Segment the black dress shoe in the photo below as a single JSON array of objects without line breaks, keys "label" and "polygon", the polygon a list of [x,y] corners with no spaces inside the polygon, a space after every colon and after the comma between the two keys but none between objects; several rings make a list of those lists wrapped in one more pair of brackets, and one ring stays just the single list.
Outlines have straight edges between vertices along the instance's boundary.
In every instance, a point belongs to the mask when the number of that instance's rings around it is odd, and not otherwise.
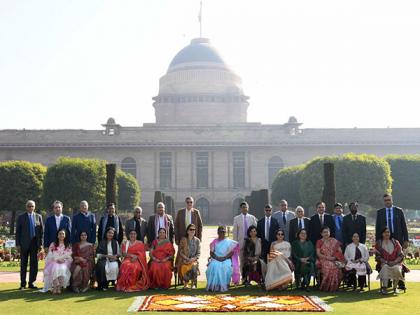
[{"label": "black dress shoe", "polygon": [[38,287],[32,284],[27,287],[30,289],[38,289]]}]

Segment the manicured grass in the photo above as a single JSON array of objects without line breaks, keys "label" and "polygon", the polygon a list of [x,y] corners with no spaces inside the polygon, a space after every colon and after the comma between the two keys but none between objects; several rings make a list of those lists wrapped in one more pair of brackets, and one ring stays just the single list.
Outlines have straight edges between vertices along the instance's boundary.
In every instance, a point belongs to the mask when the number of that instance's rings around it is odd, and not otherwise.
[{"label": "manicured grass", "polygon": [[[15,261],[13,262],[0,262],[0,272],[20,272],[20,262]],[[40,271],[44,269],[45,261],[46,260],[41,260],[43,261],[39,261],[38,266],[38,270]],[[29,260],[27,270],[29,271]]]},{"label": "manicured grass", "polygon": [[[21,291],[17,290],[17,284],[0,284],[0,301],[2,314],[52,314],[56,315],[65,314],[125,314],[136,296],[165,293],[170,294],[184,294],[189,295],[208,294],[203,288],[205,284],[201,282],[198,290],[188,291],[173,288],[165,291],[149,291],[137,293],[120,293],[111,289],[105,292],[90,291],[79,295],[69,292],[56,296],[49,293],[41,293],[28,290]],[[306,295],[317,295],[334,308],[333,315],[356,314],[373,314],[390,315],[401,314],[402,310],[406,314],[418,314],[419,307],[418,296],[420,289],[420,283],[407,283],[408,291],[404,294],[383,296],[378,293],[378,283],[374,282],[370,292],[356,293],[348,291],[340,291],[334,294],[312,291]],[[241,287],[232,289],[228,293],[235,295],[266,295],[266,292],[256,287],[248,288]],[[276,291],[269,294],[276,295],[296,295],[303,294],[303,291]],[[159,312],[159,314],[175,315],[188,313],[174,312]],[[255,314],[268,314],[261,312],[251,312]],[[210,314],[208,313],[194,312],[194,314]],[[302,314],[302,313],[291,312],[286,314]],[[250,313],[237,313],[241,315]]]}]

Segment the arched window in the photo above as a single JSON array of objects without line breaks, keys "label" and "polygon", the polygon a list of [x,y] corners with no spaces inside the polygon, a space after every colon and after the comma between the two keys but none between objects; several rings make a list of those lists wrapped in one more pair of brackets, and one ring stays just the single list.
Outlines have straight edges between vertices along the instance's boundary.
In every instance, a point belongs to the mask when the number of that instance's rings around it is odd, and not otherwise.
[{"label": "arched window", "polygon": [[137,169],[136,162],[133,158],[129,157],[125,158],[124,158],[121,163],[121,168],[123,171],[132,175],[135,177],[137,177]]},{"label": "arched window", "polygon": [[268,180],[269,180],[268,184],[271,189],[271,187],[275,177],[279,170],[283,168],[284,167],[284,163],[282,159],[280,157],[276,156],[275,156],[271,158],[268,163]]},{"label": "arched window", "polygon": [[244,200],[244,198],[239,197],[235,199],[234,199],[232,207],[233,212],[233,216],[235,216],[239,214],[240,214],[241,210],[240,212],[240,205]]},{"label": "arched window", "polygon": [[205,198],[200,198],[196,201],[195,205],[200,211],[203,223],[203,225],[207,223],[209,219],[209,201]]}]

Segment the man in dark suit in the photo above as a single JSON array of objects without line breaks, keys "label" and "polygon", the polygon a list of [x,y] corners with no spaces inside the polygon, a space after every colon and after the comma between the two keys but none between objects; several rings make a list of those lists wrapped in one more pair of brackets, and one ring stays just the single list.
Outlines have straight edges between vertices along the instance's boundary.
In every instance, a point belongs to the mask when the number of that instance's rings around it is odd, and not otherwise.
[{"label": "man in dark suit", "polygon": [[107,213],[103,215],[101,219],[100,220],[98,231],[98,241],[102,240],[105,236],[105,232],[109,227],[113,227],[116,231],[114,234],[114,238],[121,246],[121,244],[123,240],[124,233],[122,224],[121,220],[117,214],[116,213],[116,208],[114,203],[111,203],[107,204]]},{"label": "man in dark suit", "polygon": [[137,233],[137,240],[141,240],[144,244],[144,239],[147,235],[147,221],[141,217],[142,213],[142,208],[139,206],[135,208],[134,213],[134,217],[131,219],[127,220],[125,226],[125,230],[126,238],[129,239],[129,234],[131,230],[135,230]]},{"label": "man in dark suit", "polygon": [[310,218],[310,239],[315,247],[317,240],[322,238],[321,234],[321,229],[325,226],[329,227],[331,237],[335,237],[335,226],[334,222],[333,217],[325,212],[326,206],[324,202],[321,201],[316,204],[316,209],[317,213]]},{"label": "man in dark suit", "polygon": [[38,289],[34,284],[35,283],[38,271],[38,254],[42,249],[43,225],[42,216],[35,212],[35,201],[29,200],[26,204],[26,212],[20,215],[17,220],[16,231],[16,246],[21,255],[20,276],[21,279],[20,284],[20,291],[26,287],[26,278],[28,259],[30,259],[30,269],[28,287],[31,289]]},{"label": "man in dark suit", "polygon": [[[72,228],[71,232],[72,242],[74,244],[80,241],[79,238],[81,232],[86,232],[88,237],[87,241],[92,244],[95,244],[96,240],[96,219],[95,215],[88,210],[89,206],[87,201],[84,200],[80,202],[80,212],[73,216],[72,223]],[[98,239],[98,244],[100,241]]]},{"label": "man in dark suit", "polygon": [[196,232],[195,236],[201,240],[202,240],[202,230],[203,226],[201,216],[199,210],[193,207],[194,203],[194,198],[190,196],[185,199],[186,204],[185,208],[179,210],[176,217],[174,226],[175,230],[175,240],[177,245],[179,245],[180,239],[186,235],[186,229],[189,224],[194,224],[196,228]]},{"label": "man in dark suit", "polygon": [[258,220],[257,225],[257,237],[261,238],[262,243],[261,258],[267,263],[267,255],[269,252],[270,247],[272,242],[276,240],[276,233],[279,228],[278,220],[272,217],[272,207],[269,203],[265,207],[265,217]]},{"label": "man in dark suit", "polygon": [[310,234],[309,228],[310,224],[310,219],[305,217],[304,214],[304,208],[300,206],[298,206],[295,210],[296,217],[290,221],[289,234],[289,242],[291,243],[296,240],[297,240],[297,234],[299,230],[305,229],[307,232],[308,237]]},{"label": "man in dark suit", "polygon": [[149,246],[157,237],[159,229],[163,227],[166,231],[167,239],[172,243],[174,242],[174,226],[173,219],[171,215],[165,213],[165,206],[163,202],[159,202],[157,205],[156,214],[149,217],[148,224],[148,235],[147,237]]},{"label": "man in dark suit", "polygon": [[358,214],[358,202],[351,202],[349,205],[350,213],[344,216],[342,228],[342,233],[344,245],[346,246],[352,242],[353,233],[357,233],[359,235],[360,243],[365,244],[366,240],[366,220],[365,216]]},{"label": "man in dark suit", "polygon": [[63,202],[56,200],[53,204],[53,210],[54,214],[50,216],[46,219],[45,225],[44,238],[44,245],[45,249],[48,249],[51,243],[55,241],[57,235],[57,231],[64,229],[66,230],[66,233],[71,240],[71,222],[68,216],[62,214]]},{"label": "man in dark suit", "polygon": [[386,193],[383,198],[385,207],[377,211],[376,224],[376,239],[379,240],[382,236],[382,232],[385,227],[389,228],[391,232],[391,237],[399,241],[403,248],[407,248],[409,243],[407,226],[404,213],[402,209],[393,205],[392,195]]}]

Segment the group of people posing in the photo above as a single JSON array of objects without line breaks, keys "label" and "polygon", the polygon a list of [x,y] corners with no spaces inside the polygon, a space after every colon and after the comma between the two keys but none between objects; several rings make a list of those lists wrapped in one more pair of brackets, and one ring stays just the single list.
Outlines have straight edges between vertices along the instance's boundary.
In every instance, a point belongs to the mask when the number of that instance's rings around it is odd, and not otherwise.
[{"label": "group of people posing", "polygon": [[[176,281],[187,289],[197,287],[197,278],[200,273],[199,263],[203,225],[199,210],[193,207],[194,201],[192,197],[186,197],[186,207],[178,211],[175,220],[165,212],[165,205],[158,202],[155,213],[147,221],[141,217],[142,209],[138,206],[134,211],[134,217],[126,222],[124,228],[113,204],[107,204],[107,212],[100,220],[98,230],[94,215],[88,211],[88,204],[85,200],[80,203],[80,212],[71,219],[62,214],[62,203],[56,200],[53,205],[54,214],[47,219],[44,227],[41,215],[34,212],[35,203],[29,200],[26,205],[27,212],[18,217],[16,233],[16,244],[21,254],[21,289],[26,287],[26,268],[30,256],[29,288],[34,288],[38,265],[37,255],[44,245],[46,253],[43,290],[58,293],[70,285],[74,292],[84,292],[96,282],[98,290],[106,290],[111,283],[119,291],[129,292],[170,287],[174,272],[177,276]],[[240,204],[241,213],[233,219],[233,240],[227,237],[226,227],[220,225],[217,230],[218,237],[211,242],[206,271],[207,290],[225,292],[232,283],[248,285],[253,281],[259,284],[267,290],[286,288],[295,279],[297,288],[308,290],[311,278],[315,277],[322,291],[336,291],[344,277],[348,284],[362,291],[366,284],[366,275],[372,271],[368,263],[369,251],[364,244],[366,239],[366,218],[358,213],[358,205],[356,201],[349,205],[350,213],[344,216],[342,204],[335,204],[334,215],[325,214],[325,202],[316,203],[316,214],[306,219],[303,207],[297,207],[295,212],[289,211],[287,201],[283,199],[280,203],[280,210],[274,213],[271,205],[265,205],[265,216],[259,220],[249,212],[249,205],[245,202]],[[408,234],[404,214],[400,208],[393,206],[392,196],[387,193],[384,197],[385,208],[377,211],[375,252],[382,294],[386,294],[391,281],[395,293],[404,286],[403,247],[408,247]],[[177,254],[173,243],[177,244]]]}]

